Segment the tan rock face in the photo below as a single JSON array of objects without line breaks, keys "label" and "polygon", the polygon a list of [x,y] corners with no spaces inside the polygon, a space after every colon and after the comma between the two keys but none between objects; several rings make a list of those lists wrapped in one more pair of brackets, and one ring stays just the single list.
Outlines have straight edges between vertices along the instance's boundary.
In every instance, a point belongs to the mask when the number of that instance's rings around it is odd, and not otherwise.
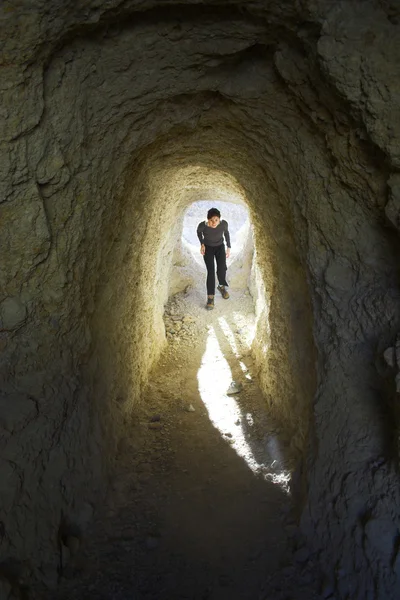
[{"label": "tan rock face", "polygon": [[[233,193],[247,203],[252,217],[255,245],[267,298],[254,349],[262,385],[272,408],[286,424],[302,457],[301,495],[303,527],[342,597],[366,598],[371,581],[356,575],[370,569],[381,598],[389,598],[396,582],[393,572],[399,493],[393,462],[397,464],[397,418],[394,376],[381,362],[383,351],[395,343],[400,317],[398,274],[398,178],[400,138],[400,37],[396,5],[388,3],[319,2],[297,3],[236,2],[176,5],[172,2],[81,2],[72,8],[55,2],[38,3],[26,11],[6,3],[2,8],[2,105],[0,229],[0,376],[2,392],[0,407],[1,453],[0,481],[8,481],[0,512],[5,531],[0,557],[32,558],[47,573],[58,566],[56,534],[62,514],[74,521],[83,502],[99,498],[105,466],[110,462],[126,415],[133,411],[150,368],[159,355],[164,340],[162,313],[168,294],[168,275],[184,209],[207,190],[219,198]],[[385,544],[374,543],[371,527],[363,543],[363,524],[368,514],[385,523]],[[17,396],[24,416],[10,432],[12,420],[2,414]]]}]

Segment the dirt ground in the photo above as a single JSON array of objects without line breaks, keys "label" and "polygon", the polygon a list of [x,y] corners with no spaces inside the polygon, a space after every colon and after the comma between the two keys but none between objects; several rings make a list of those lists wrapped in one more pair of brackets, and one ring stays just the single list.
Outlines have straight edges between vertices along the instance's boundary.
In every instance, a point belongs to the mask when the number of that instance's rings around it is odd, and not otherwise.
[{"label": "dirt ground", "polygon": [[[279,430],[271,421],[257,382],[249,350],[254,329],[254,309],[248,291],[232,292],[229,301],[217,295],[215,309],[209,312],[204,309],[205,294],[202,286],[174,297],[166,307],[165,318],[168,345],[160,361],[153,371],[141,405],[132,421],[131,437],[123,440],[112,487],[106,504],[98,511],[81,547],[64,568],[58,591],[51,594],[51,599],[100,600],[183,599],[206,600],[311,599],[320,597],[321,583],[315,561],[303,544],[295,523],[290,488],[290,458],[284,454],[288,446]],[[329,590],[323,596],[330,597]]]}]

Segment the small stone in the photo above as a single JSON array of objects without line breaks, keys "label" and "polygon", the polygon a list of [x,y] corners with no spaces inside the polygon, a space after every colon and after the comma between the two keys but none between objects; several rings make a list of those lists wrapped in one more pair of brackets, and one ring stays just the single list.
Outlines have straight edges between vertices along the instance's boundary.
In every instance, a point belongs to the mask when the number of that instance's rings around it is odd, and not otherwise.
[{"label": "small stone", "polygon": [[393,368],[395,365],[395,348],[393,347],[389,347],[384,351],[383,356],[385,361],[388,365],[389,366]]},{"label": "small stone", "polygon": [[161,416],[160,414],[156,414],[154,415],[150,418],[150,422],[152,423],[159,422],[161,420]]},{"label": "small stone", "polygon": [[187,412],[195,412],[195,409],[192,404],[191,404],[187,406],[186,409]]},{"label": "small stone", "polygon": [[229,395],[233,395],[239,393],[240,393],[243,387],[242,384],[232,381],[226,393],[227,393],[228,397]]}]

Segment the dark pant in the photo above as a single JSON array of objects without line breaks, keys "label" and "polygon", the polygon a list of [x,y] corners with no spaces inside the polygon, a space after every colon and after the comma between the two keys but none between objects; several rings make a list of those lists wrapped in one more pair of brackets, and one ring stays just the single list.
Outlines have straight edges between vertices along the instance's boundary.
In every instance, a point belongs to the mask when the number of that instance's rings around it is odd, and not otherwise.
[{"label": "dark pant", "polygon": [[214,257],[217,264],[217,274],[219,285],[228,286],[226,279],[226,270],[227,272],[225,245],[223,244],[217,247],[205,246],[204,260],[207,268],[207,295],[215,295],[215,270]]}]

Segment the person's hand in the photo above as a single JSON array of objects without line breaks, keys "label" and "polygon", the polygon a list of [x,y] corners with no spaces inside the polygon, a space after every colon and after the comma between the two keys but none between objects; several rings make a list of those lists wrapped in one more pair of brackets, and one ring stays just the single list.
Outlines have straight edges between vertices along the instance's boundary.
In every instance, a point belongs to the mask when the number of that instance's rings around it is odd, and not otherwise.
[{"label": "person's hand", "polygon": [[226,251],[226,258],[229,258],[230,256],[230,248],[227,248]]},{"label": "person's hand", "polygon": [[202,244],[200,250],[201,255],[204,255],[205,253],[205,246],[206,245]]}]

